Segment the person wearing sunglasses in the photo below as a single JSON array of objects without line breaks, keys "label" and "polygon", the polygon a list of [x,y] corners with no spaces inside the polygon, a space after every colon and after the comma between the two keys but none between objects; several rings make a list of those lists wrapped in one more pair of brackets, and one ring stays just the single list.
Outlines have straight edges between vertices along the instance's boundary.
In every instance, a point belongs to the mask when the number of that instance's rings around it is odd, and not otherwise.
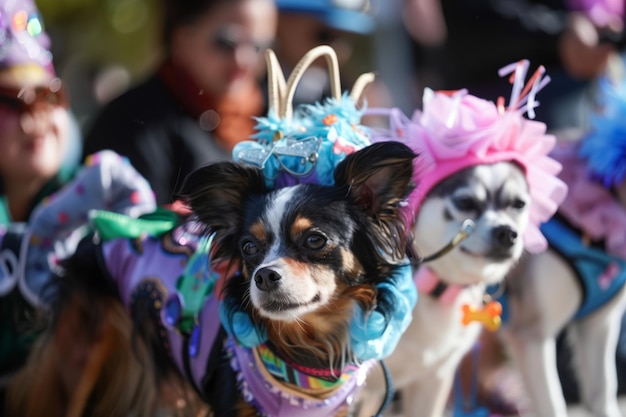
[{"label": "person wearing sunglasses", "polygon": [[[69,143],[70,119],[67,108],[67,99],[61,82],[55,75],[49,50],[49,39],[43,29],[42,21],[32,1],[15,2],[2,0],[0,4],[0,231],[4,231],[16,222],[26,222],[34,208],[43,198],[59,188],[64,181],[71,176],[72,166],[64,166],[64,157]],[[0,378],[14,371],[25,358],[28,342],[21,335],[20,327],[24,317],[33,312],[17,291],[0,297]],[[9,242],[0,238],[0,265],[5,271],[9,263],[3,247]],[[0,406],[3,398],[2,378],[0,382]]]},{"label": "person wearing sunglasses", "polygon": [[17,224],[26,223],[37,205],[47,196],[56,191],[73,175],[77,161],[70,163],[67,157],[69,148],[77,141],[70,138],[73,132],[66,93],[62,82],[55,74],[49,49],[50,41],[43,29],[43,23],[32,0],[13,1],[0,0],[0,288],[0,392],[0,407],[3,399],[3,382],[25,359],[30,340],[22,326],[26,317],[33,315],[33,310],[18,291],[7,291],[5,276],[17,265],[9,259],[16,259],[14,251],[10,257],[6,248],[10,243],[8,239],[4,239],[5,231]]},{"label": "person wearing sunglasses", "polygon": [[136,216],[155,209],[154,196],[147,182],[121,157],[111,152],[100,152],[81,165],[76,147],[81,143],[79,132],[69,106],[68,94],[54,69],[49,37],[44,30],[43,21],[33,0],[0,0],[0,416],[3,412],[7,384],[26,359],[41,323],[40,308],[43,302],[43,289],[58,258],[69,255],[82,236],[91,209],[105,209]]},{"label": "person wearing sunglasses", "polygon": [[172,203],[185,176],[195,169],[213,162],[231,159],[231,151],[235,144],[248,138],[254,131],[255,117],[265,114],[265,100],[262,86],[265,82],[264,50],[272,45],[275,35],[277,12],[273,0],[163,0],[163,29],[164,61],[149,77],[106,105],[87,125],[84,146],[84,155],[103,149],[111,149],[127,157],[152,186],[160,205]]},{"label": "person wearing sunglasses", "polygon": [[57,189],[70,177],[75,167],[64,163],[67,150],[71,143],[72,122],[68,107],[68,100],[62,81],[56,76],[52,63],[52,56],[48,49],[49,39],[44,31],[41,19],[32,1],[0,1],[0,214],[0,225],[27,221],[33,208],[44,196]]}]

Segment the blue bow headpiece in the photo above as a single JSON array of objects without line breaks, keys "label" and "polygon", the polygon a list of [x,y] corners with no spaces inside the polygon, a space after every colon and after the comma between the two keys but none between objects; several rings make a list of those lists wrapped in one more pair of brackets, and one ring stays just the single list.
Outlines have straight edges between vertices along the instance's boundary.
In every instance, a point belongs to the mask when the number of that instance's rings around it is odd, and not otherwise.
[{"label": "blue bow headpiece", "polygon": [[[372,79],[372,74],[364,74],[357,83],[350,94],[342,93],[336,73],[338,65],[334,51],[328,45],[312,49],[299,63],[287,82],[285,82],[272,51],[268,51],[268,70],[270,81],[270,110],[267,117],[257,118],[257,133],[252,136],[253,140],[241,142],[234,147],[233,160],[263,169],[267,187],[271,189],[302,183],[333,185],[334,181],[333,173],[336,166],[349,154],[371,144],[369,130],[360,124],[363,110],[357,108],[356,102],[363,86]],[[302,105],[293,111],[290,104],[298,81],[310,63],[321,56],[327,57],[331,74],[331,96],[320,103]]]}]

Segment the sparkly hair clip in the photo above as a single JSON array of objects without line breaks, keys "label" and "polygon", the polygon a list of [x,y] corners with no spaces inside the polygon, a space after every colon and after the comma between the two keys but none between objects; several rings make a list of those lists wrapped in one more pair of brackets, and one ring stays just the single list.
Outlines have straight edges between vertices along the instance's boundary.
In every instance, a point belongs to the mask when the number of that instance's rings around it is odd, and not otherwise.
[{"label": "sparkly hair clip", "polygon": [[[356,103],[365,86],[374,79],[372,73],[363,74],[356,82],[351,92],[342,94],[339,78],[338,61],[334,50],[327,46],[320,46],[309,51],[300,61],[286,82],[273,50],[268,50],[266,54],[269,83],[269,109],[267,117],[257,118],[257,133],[252,136],[254,140],[242,142],[236,145],[233,151],[233,160],[254,166],[263,170],[267,186],[271,189],[301,183],[314,183],[332,185],[334,168],[349,154],[370,144],[369,130],[359,123],[363,112],[357,108]],[[296,87],[305,71],[318,57],[326,57],[331,81],[331,96],[321,103],[303,105],[294,110],[292,102]]]}]

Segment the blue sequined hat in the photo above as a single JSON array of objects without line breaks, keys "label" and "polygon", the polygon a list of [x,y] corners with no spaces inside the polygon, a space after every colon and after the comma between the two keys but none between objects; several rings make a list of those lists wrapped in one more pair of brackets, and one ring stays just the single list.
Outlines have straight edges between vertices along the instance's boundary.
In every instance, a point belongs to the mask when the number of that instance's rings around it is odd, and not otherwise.
[{"label": "blue sequined hat", "polygon": [[36,64],[53,74],[52,55],[50,51],[50,40],[44,29],[42,18],[33,0],[0,0],[0,68],[26,64]]},{"label": "blue sequined hat", "polygon": [[[266,185],[271,189],[302,183],[311,183],[333,185],[334,181],[333,173],[336,166],[348,155],[371,144],[369,129],[360,124],[363,110],[358,108],[356,103],[365,85],[373,80],[373,73],[363,74],[355,83],[350,93],[342,93],[339,78],[338,62],[334,50],[328,46],[320,46],[313,49],[302,58],[286,82],[274,52],[268,49],[267,56],[269,84],[269,111],[267,117],[257,118],[257,133],[252,136],[252,140],[242,142],[236,145],[233,151],[233,159],[262,169],[266,180]],[[326,57],[329,68],[331,83],[331,96],[322,102],[304,105],[294,109],[291,104],[296,87],[304,72],[312,62],[322,56]]]}]

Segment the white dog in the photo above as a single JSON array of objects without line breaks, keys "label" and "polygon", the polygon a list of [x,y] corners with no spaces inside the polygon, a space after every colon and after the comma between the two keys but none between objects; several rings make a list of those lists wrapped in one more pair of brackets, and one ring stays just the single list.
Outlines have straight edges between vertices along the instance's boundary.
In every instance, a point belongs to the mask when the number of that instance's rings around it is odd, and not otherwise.
[{"label": "white dog", "polygon": [[[534,78],[531,97],[520,94],[528,63],[522,62],[507,69],[517,71],[511,104],[508,109],[460,91],[454,94],[425,92],[423,113],[418,111],[411,121],[392,119],[392,130],[409,140],[426,162],[417,190],[410,202],[410,208],[415,212],[414,235],[415,248],[419,254],[429,254],[454,238],[468,218],[475,223],[474,231],[465,239],[447,254],[419,267],[415,280],[419,293],[419,300],[413,312],[413,319],[395,351],[386,361],[396,388],[401,394],[404,415],[416,417],[441,417],[444,412],[456,370],[462,358],[476,342],[483,325],[492,330],[497,329],[500,323],[499,304],[490,302],[487,287],[502,281],[521,256],[525,247],[537,251],[545,248],[545,241],[536,226],[551,216],[566,193],[566,186],[555,177],[561,166],[546,155],[554,144],[554,137],[545,135],[545,124],[524,119],[523,114],[526,109],[532,109],[535,92],[543,85],[540,72]],[[383,392],[382,380],[374,375],[368,378],[367,389],[360,403],[359,416],[371,415],[373,405],[379,403]]]}]

